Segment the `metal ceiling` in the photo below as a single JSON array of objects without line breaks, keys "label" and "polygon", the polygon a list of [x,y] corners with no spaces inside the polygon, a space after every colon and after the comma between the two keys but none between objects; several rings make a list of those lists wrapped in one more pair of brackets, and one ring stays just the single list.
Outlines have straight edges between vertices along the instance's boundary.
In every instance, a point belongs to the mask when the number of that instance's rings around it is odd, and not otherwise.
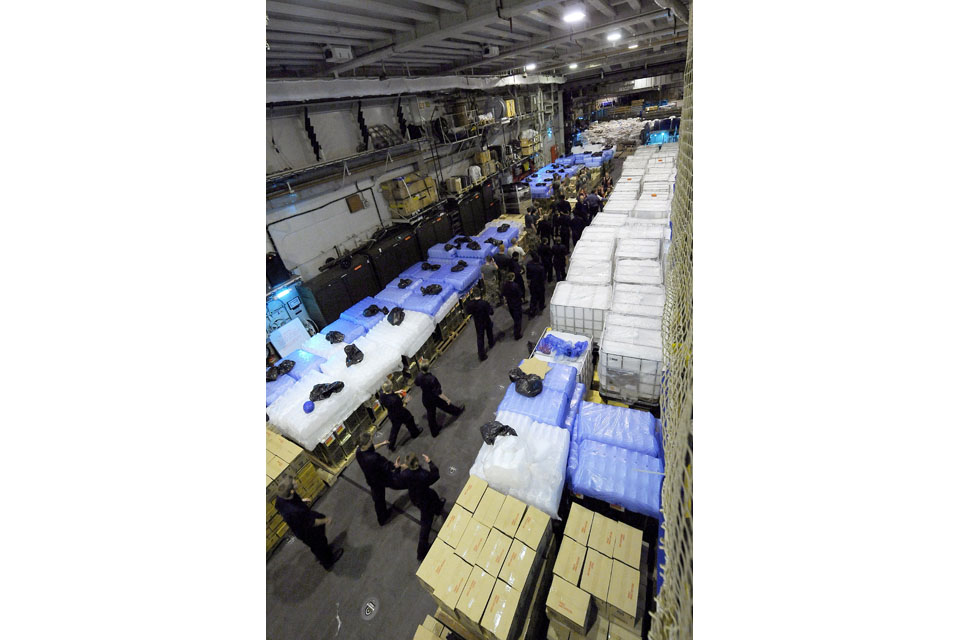
[{"label": "metal ceiling", "polygon": [[[550,70],[580,79],[601,73],[683,58],[685,53],[687,7],[681,0],[363,0],[267,0],[267,78],[391,77],[463,74],[476,75],[507,75],[522,72],[526,64],[537,64],[537,71]],[[350,46],[353,59],[339,63],[325,59],[324,51],[327,46]],[[586,16],[578,22],[566,23],[562,17],[573,9],[580,9]],[[483,55],[484,44],[500,47],[496,55]],[[608,42],[607,35],[619,31],[620,39]],[[577,63],[576,71],[569,68],[570,63]]]}]

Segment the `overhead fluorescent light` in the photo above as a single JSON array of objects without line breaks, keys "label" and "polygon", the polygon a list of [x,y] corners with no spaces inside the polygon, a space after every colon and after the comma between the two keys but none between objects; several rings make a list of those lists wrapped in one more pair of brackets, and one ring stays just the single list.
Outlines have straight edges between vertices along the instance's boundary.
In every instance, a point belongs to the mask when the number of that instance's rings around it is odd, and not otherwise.
[{"label": "overhead fluorescent light", "polygon": [[585,12],[579,8],[573,8],[563,15],[563,21],[567,23],[572,23],[582,21],[585,17]]},{"label": "overhead fluorescent light", "polygon": [[570,69],[574,69],[578,68],[578,65],[575,61],[573,64],[572,62],[569,66]]},{"label": "overhead fluorescent light", "polygon": [[628,49],[634,49],[638,47],[639,45],[636,43],[635,43],[628,46]]},{"label": "overhead fluorescent light", "polygon": [[618,32],[613,32],[609,34],[608,33],[607,40],[613,42],[618,40],[622,38],[622,34],[621,33],[617,31]]},{"label": "overhead fluorescent light", "polygon": [[526,71],[531,71],[536,69],[536,64],[534,63],[528,63],[525,67]]}]

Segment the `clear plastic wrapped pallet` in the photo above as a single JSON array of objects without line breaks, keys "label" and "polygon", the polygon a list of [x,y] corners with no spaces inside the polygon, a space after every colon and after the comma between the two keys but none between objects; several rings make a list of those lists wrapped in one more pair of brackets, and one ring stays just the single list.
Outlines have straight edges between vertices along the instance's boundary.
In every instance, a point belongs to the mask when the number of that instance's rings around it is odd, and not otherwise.
[{"label": "clear plastic wrapped pallet", "polygon": [[[352,414],[368,394],[358,394],[356,388],[341,378],[318,372],[311,372],[286,392],[267,409],[270,423],[281,432],[308,450],[312,450],[338,426]],[[314,402],[314,409],[309,413],[304,410],[304,405],[309,399],[310,393],[315,385],[332,383],[338,381],[344,382],[344,388],[325,399]]]},{"label": "clear plastic wrapped pallet", "polygon": [[436,325],[434,320],[429,315],[414,311],[405,311],[403,320],[400,325],[393,325],[388,322],[380,323],[364,336],[374,342],[390,349],[398,349],[403,356],[412,357],[417,353],[433,332]]},{"label": "clear plastic wrapped pallet", "polygon": [[633,259],[642,260],[659,260],[660,256],[661,244],[660,239],[656,238],[645,238],[626,237],[618,239],[615,254],[615,260]]},{"label": "clear plastic wrapped pallet", "polygon": [[661,318],[665,301],[665,294],[663,286],[622,284],[617,284],[613,290],[609,311],[625,314]]},{"label": "clear plastic wrapped pallet", "polygon": [[611,262],[607,260],[594,260],[587,258],[581,258],[571,261],[566,274],[566,281],[579,284],[600,285],[607,285],[611,284],[613,276],[613,268]]},{"label": "clear plastic wrapped pallet", "polygon": [[556,287],[550,302],[551,326],[560,331],[584,335],[598,340],[602,334],[604,319],[613,299],[613,288],[609,286],[582,285],[560,281]]},{"label": "clear plastic wrapped pallet", "polygon": [[631,259],[617,260],[614,272],[614,282],[618,284],[659,285],[663,283],[662,269],[658,260],[650,259],[643,260]]},{"label": "clear plastic wrapped pallet", "polygon": [[607,322],[600,343],[598,370],[600,390],[606,394],[629,401],[658,402],[660,395],[660,379],[662,363],[662,340],[659,328],[648,328],[625,326]]}]

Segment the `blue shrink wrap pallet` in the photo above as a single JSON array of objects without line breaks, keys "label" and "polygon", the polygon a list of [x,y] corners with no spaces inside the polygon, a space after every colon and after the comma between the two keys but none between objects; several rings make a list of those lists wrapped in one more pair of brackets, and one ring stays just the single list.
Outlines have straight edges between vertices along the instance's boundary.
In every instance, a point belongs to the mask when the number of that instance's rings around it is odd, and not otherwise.
[{"label": "blue shrink wrap pallet", "polygon": [[[595,403],[584,403],[579,414],[584,421],[584,426],[589,432],[593,429],[592,424],[597,423],[597,430],[604,428],[604,424],[618,426],[625,431],[641,431],[659,437],[660,423],[651,413],[617,406]],[[619,444],[614,441],[609,444]]]},{"label": "blue shrink wrap pallet", "polygon": [[623,448],[588,440],[578,443],[576,468],[572,475],[571,487],[575,492],[621,506],[631,511],[658,518],[660,510],[660,495],[663,476],[663,460]]},{"label": "blue shrink wrap pallet", "polygon": [[574,423],[579,413],[580,408],[582,404],[586,389],[585,384],[578,383],[572,396],[564,423],[564,428],[569,431],[573,432]]},{"label": "blue shrink wrap pallet", "polygon": [[342,317],[329,324],[320,331],[321,336],[325,336],[332,331],[338,331],[344,335],[343,343],[351,343],[366,333],[366,328],[348,319]]},{"label": "blue shrink wrap pallet", "polygon": [[410,287],[403,289],[388,286],[375,296],[376,303],[389,309],[397,306],[402,307],[407,298],[411,296],[414,289]]},{"label": "blue shrink wrap pallet", "polygon": [[308,371],[319,371],[325,358],[316,355],[301,349],[297,349],[281,360],[289,360],[295,363],[295,367],[286,374],[298,382]]},{"label": "blue shrink wrap pallet", "polygon": [[453,258],[456,254],[456,248],[454,245],[450,245],[450,250],[444,248],[449,243],[439,243],[430,247],[427,252],[428,256],[428,260],[432,258]]},{"label": "blue shrink wrap pallet", "polygon": [[[386,288],[394,288],[402,290],[400,291],[411,291],[418,290],[422,282],[422,276],[418,275],[414,277],[409,277],[402,274],[389,283]],[[400,289],[399,285],[401,279],[406,278],[411,280],[410,284],[407,287]],[[421,263],[417,263],[418,266]]]},{"label": "blue shrink wrap pallet", "polygon": [[348,320],[364,328],[365,332],[372,328],[387,316],[384,313],[380,312],[368,317],[364,316],[363,312],[372,305],[379,308],[383,305],[378,305],[375,298],[368,296],[341,313],[340,318]]},{"label": "blue shrink wrap pallet", "polygon": [[530,399],[516,392],[514,383],[511,382],[496,412],[509,411],[532,417],[535,421],[554,426],[562,427],[569,403],[569,398],[564,394],[555,390],[545,388],[536,396]]},{"label": "blue shrink wrap pallet", "polygon": [[287,375],[282,375],[272,382],[266,381],[266,406],[268,407],[286,391],[291,388],[296,384],[297,380]]},{"label": "blue shrink wrap pallet", "polygon": [[586,415],[589,405],[593,405],[598,403],[584,403],[575,421],[575,430],[578,442],[583,442],[588,440],[619,447],[654,457],[662,457],[658,436],[621,422],[616,412],[603,414],[600,420],[595,413],[589,420]]},{"label": "blue shrink wrap pallet", "polygon": [[456,295],[455,289],[450,285],[443,282],[433,282],[429,280],[424,280],[420,286],[424,288],[432,284],[439,284],[443,289],[440,294],[432,295],[423,295],[419,287],[415,290],[411,296],[406,300],[404,309],[421,312],[434,317],[450,296]]},{"label": "blue shrink wrap pallet", "polygon": [[569,365],[555,363],[550,365],[551,369],[546,374],[543,380],[543,387],[562,392],[569,398],[573,397],[577,384],[577,369]]}]

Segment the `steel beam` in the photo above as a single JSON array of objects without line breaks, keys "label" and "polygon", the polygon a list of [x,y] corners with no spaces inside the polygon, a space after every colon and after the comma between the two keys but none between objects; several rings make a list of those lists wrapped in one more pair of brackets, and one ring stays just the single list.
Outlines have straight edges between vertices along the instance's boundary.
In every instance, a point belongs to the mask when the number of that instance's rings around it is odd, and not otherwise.
[{"label": "steel beam", "polygon": [[438,13],[417,10],[374,0],[321,0],[326,4],[330,4],[342,6],[350,8],[366,10],[387,16],[393,15],[411,19],[418,21],[424,21],[429,22],[438,19]]},{"label": "steel beam", "polygon": [[279,31],[312,35],[328,35],[340,37],[350,37],[370,39],[390,38],[391,34],[385,31],[345,28],[334,26],[328,26],[314,23],[277,19],[272,18],[266,27],[267,31]]},{"label": "steel beam", "polygon": [[325,22],[353,24],[383,28],[393,31],[411,31],[415,30],[415,25],[405,23],[398,20],[383,20],[350,14],[340,11],[329,11],[321,9],[301,6],[267,0],[266,6],[268,14],[279,15],[309,19]]},{"label": "steel beam", "polygon": [[599,12],[610,18],[614,18],[616,16],[616,12],[601,0],[587,0],[588,4]]},{"label": "steel beam", "polygon": [[413,0],[414,2],[435,7],[443,10],[455,12],[464,12],[466,8],[463,4],[458,3],[451,0]]}]

